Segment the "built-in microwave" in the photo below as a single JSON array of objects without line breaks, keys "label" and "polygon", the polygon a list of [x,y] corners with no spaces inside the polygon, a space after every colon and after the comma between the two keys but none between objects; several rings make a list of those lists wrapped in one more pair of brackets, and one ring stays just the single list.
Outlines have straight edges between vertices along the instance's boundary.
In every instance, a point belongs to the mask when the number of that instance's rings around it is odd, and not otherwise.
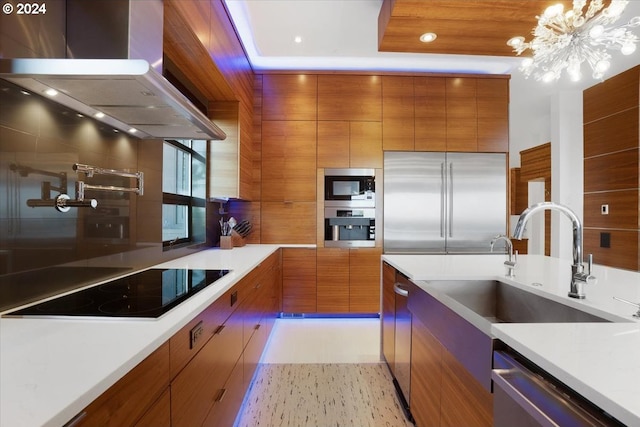
[{"label": "built-in microwave", "polygon": [[[349,169],[325,169],[324,191],[325,195],[325,205],[330,206],[350,206],[371,207],[375,206],[375,169],[361,169],[351,168]],[[339,202],[355,202],[345,204]]]}]

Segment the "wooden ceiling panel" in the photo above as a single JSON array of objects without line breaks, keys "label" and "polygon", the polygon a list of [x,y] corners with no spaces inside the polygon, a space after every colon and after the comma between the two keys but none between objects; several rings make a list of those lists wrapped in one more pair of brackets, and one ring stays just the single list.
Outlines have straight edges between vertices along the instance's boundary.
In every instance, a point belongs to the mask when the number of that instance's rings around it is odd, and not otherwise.
[{"label": "wooden ceiling panel", "polygon": [[[530,40],[531,33],[537,22],[536,18],[550,5],[563,2],[565,9],[572,7],[572,0],[464,0],[453,1],[437,0],[384,0],[379,17],[379,51],[399,52],[508,56],[514,56],[513,49],[505,44],[513,36],[521,35]],[[418,38],[425,32],[435,32],[438,37],[434,43],[421,43]]]}]

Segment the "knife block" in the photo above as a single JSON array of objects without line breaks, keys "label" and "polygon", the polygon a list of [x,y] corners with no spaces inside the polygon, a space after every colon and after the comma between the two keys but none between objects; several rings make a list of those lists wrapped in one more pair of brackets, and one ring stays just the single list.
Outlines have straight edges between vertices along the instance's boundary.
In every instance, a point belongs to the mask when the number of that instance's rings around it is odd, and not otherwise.
[{"label": "knife block", "polygon": [[231,235],[231,241],[233,245],[233,247],[240,247],[245,246],[246,243],[244,238],[239,234],[236,231],[232,230]]},{"label": "knife block", "polygon": [[232,249],[233,247],[232,237],[230,236],[221,236],[220,239],[220,248],[223,249]]}]

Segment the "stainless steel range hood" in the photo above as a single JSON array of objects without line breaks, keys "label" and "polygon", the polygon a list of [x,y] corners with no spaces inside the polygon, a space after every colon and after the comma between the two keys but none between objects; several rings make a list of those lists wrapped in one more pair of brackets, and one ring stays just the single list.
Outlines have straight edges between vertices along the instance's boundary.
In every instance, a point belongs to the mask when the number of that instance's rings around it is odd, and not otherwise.
[{"label": "stainless steel range hood", "polygon": [[209,139],[223,140],[226,134],[197,108],[158,71],[162,66],[162,30],[163,8],[162,1],[99,0],[88,2],[80,0],[62,2],[66,16],[65,38],[67,59],[55,58],[30,58],[0,59],[0,77],[29,91],[49,98],[82,114],[93,117],[119,130],[141,138]]},{"label": "stainless steel range hood", "polygon": [[[138,59],[0,59],[0,77],[34,93],[42,95],[83,114],[97,119],[124,132],[143,138],[225,139],[226,134],[193,105],[186,97],[150,66],[146,60]],[[53,96],[48,94],[52,88],[58,93]],[[105,114],[100,118],[95,115],[99,113]]]}]

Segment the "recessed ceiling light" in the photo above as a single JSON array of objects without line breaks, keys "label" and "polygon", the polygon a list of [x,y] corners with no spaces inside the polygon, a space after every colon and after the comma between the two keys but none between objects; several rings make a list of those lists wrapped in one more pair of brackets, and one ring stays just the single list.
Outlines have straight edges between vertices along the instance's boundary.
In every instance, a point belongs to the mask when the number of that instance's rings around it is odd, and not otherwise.
[{"label": "recessed ceiling light", "polygon": [[46,90],[45,89],[44,93],[49,96],[52,97],[56,96],[58,93],[59,92],[54,89],[50,88]]},{"label": "recessed ceiling light", "polygon": [[106,115],[105,114],[101,112],[98,112],[94,114],[94,117],[98,118],[102,118]]},{"label": "recessed ceiling light", "polygon": [[28,91],[24,90],[20,90],[20,94],[21,93],[26,96],[30,96],[30,93]]},{"label": "recessed ceiling light", "polygon": [[435,39],[436,41],[437,36],[436,34],[431,32],[429,32],[422,34],[420,37],[420,41],[424,43],[429,43],[434,41]]},{"label": "recessed ceiling light", "polygon": [[79,113],[78,113],[75,115],[79,118],[83,118],[84,116],[83,114]]},{"label": "recessed ceiling light", "polygon": [[298,44],[302,43],[302,37],[300,36],[295,36],[294,38],[294,42]]},{"label": "recessed ceiling light", "polygon": [[129,133],[134,134],[137,132],[137,129],[133,128],[130,128],[128,131]]}]

